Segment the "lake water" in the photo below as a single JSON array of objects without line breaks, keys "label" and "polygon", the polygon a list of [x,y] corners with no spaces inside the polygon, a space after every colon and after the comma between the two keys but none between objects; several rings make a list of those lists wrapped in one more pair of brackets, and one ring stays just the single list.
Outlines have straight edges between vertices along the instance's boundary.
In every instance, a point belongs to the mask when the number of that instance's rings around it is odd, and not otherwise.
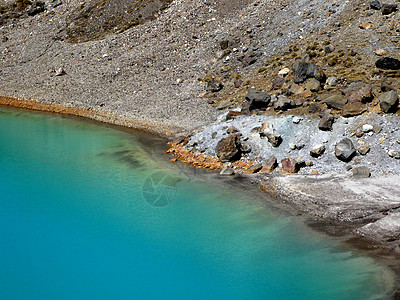
[{"label": "lake water", "polygon": [[309,299],[384,299],[392,284],[392,274],[384,266],[331,239],[311,231],[294,218],[285,216],[271,209],[258,199],[246,197],[240,186],[222,185],[213,176],[208,180],[200,179],[190,168],[177,168],[181,164],[169,162],[170,157],[161,155],[162,149],[156,139],[122,131],[106,126],[58,116],[0,108],[0,299]]}]

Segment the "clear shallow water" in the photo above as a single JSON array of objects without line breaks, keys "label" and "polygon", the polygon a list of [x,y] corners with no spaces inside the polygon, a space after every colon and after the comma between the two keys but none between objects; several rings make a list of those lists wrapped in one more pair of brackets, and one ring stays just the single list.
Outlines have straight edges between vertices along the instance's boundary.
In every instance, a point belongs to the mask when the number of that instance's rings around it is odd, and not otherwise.
[{"label": "clear shallow water", "polygon": [[[23,112],[0,107],[0,299],[382,299],[390,287],[391,273],[368,257],[361,256],[325,237],[311,232],[295,220],[271,212],[254,199],[248,199],[230,187],[223,188],[212,182],[196,180],[189,174],[174,168],[175,164],[155,159],[148,147],[141,146],[140,137],[106,127],[50,115]],[[155,181],[158,175],[166,176],[168,186],[166,190],[156,188],[154,194],[149,193],[149,175]],[[162,201],[160,190],[171,203],[164,207],[151,206],[145,199]]]}]

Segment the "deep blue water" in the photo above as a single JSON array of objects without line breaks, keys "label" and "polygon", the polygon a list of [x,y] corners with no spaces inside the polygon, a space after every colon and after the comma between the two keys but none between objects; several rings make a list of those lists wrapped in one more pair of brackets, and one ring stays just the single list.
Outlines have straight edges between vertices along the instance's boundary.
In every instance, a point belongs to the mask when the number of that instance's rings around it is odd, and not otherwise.
[{"label": "deep blue water", "polygon": [[215,180],[198,180],[190,171],[184,172],[168,161],[169,157],[160,157],[156,144],[144,146],[145,137],[99,125],[57,116],[0,108],[0,299],[382,299],[391,287],[391,273],[383,266],[335,241],[310,231],[297,220],[274,212],[256,199],[246,197],[236,189],[218,184]]}]

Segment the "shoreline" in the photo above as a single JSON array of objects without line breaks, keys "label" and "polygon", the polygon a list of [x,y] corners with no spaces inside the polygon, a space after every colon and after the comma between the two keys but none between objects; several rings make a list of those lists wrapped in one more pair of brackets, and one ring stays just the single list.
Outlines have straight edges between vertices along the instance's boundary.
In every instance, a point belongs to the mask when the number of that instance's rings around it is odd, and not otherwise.
[{"label": "shoreline", "polygon": [[[300,216],[304,219],[304,223],[312,229],[324,234],[338,238],[350,246],[383,263],[394,272],[397,285],[394,289],[390,299],[400,299],[400,255],[386,245],[355,233],[358,224],[353,222],[347,222],[343,220],[324,217],[312,211],[312,205],[313,199],[304,195],[300,195],[294,196],[292,191],[288,188],[283,188],[282,182],[276,181],[283,175],[271,175],[269,183],[262,179],[260,175],[250,175],[243,173],[242,178],[248,182],[255,183],[251,189],[255,187],[268,195],[279,208],[294,215]],[[179,128],[168,128],[167,131],[161,126],[144,122],[130,120],[119,116],[108,114],[102,111],[37,101],[31,100],[21,99],[0,95],[0,106],[10,107],[32,111],[51,113],[82,118],[115,126],[121,129],[127,128],[140,131],[149,134],[165,138],[169,136],[170,139],[183,131]],[[214,158],[203,155],[193,155],[188,159],[187,153],[171,151],[173,144],[169,144],[170,150],[166,151],[167,154],[173,154],[177,160],[196,168],[215,170],[221,169],[223,164]],[[251,166],[253,162],[249,162],[249,164],[238,166],[243,171]]]},{"label": "shoreline", "polygon": [[79,117],[100,122],[127,128],[133,129],[157,136],[161,136],[165,137],[173,134],[173,132],[179,132],[183,130],[178,127],[166,127],[153,123],[141,121],[136,121],[95,109],[89,109],[82,107],[67,106],[59,104],[54,104],[43,101],[39,101],[23,99],[20,99],[3,95],[0,95],[0,106],[10,107],[32,111],[51,113]]}]

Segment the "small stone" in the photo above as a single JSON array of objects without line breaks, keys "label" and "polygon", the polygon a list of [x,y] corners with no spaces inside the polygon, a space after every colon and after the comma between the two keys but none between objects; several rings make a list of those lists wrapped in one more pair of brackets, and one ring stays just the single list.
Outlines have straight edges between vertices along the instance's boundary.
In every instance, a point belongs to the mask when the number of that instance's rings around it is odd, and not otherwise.
[{"label": "small stone", "polygon": [[340,160],[347,162],[351,160],[352,158],[356,153],[355,147],[354,146],[351,140],[347,138],[344,138],[335,145],[335,156]]},{"label": "small stone", "polygon": [[55,76],[62,76],[66,74],[65,70],[61,67],[58,69],[57,70]]},{"label": "small stone", "polygon": [[269,134],[273,134],[274,130],[272,125],[266,122],[264,124],[263,122],[260,128],[256,127],[258,130],[260,137],[265,137]]},{"label": "small stone", "polygon": [[229,111],[226,116],[226,121],[234,119],[238,116],[242,115],[242,112],[236,111]]},{"label": "small stone", "polygon": [[362,126],[362,131],[365,133],[372,131],[373,131],[374,127],[373,125],[365,124]]},{"label": "small stone", "polygon": [[369,178],[371,175],[371,173],[368,167],[362,166],[361,167],[357,167],[352,169],[353,177],[360,178]]},{"label": "small stone", "polygon": [[266,136],[268,140],[273,147],[279,147],[279,146],[282,142],[282,137],[280,135],[268,134]]},{"label": "small stone", "polygon": [[310,155],[313,157],[320,157],[325,151],[325,146],[321,144],[319,144],[315,146],[310,150]]},{"label": "small stone", "polygon": [[356,135],[357,138],[361,138],[364,134],[364,132],[360,131],[361,132],[357,132]]},{"label": "small stone", "polygon": [[247,143],[243,142],[242,141],[240,149],[242,153],[250,153],[252,149],[251,150],[251,146]]},{"label": "small stone", "polygon": [[299,116],[294,116],[292,120],[293,123],[295,124],[299,124],[302,119],[303,118],[297,117]]},{"label": "small stone", "polygon": [[227,134],[231,134],[239,132],[239,131],[236,127],[232,126],[231,126],[227,128],[226,131]]},{"label": "small stone", "polygon": [[229,100],[225,100],[227,101],[223,101],[219,103],[218,104],[216,107],[217,110],[222,110],[227,108],[231,105],[231,101]]},{"label": "small stone", "polygon": [[388,153],[389,156],[393,158],[400,159],[400,153],[398,151],[394,150],[389,150]]},{"label": "small stone", "polygon": [[284,171],[292,173],[296,173],[299,171],[300,167],[300,166],[297,160],[290,158],[286,158],[281,160],[282,168]]},{"label": "small stone", "polygon": [[289,89],[290,93],[296,95],[300,95],[304,93],[304,88],[301,86],[297,84],[292,84]]},{"label": "small stone", "polygon": [[398,95],[397,91],[391,90],[391,91],[384,93],[379,97],[379,101],[381,110],[386,113],[392,112],[396,110],[397,110],[398,100]]},{"label": "small stone", "polygon": [[385,50],[383,49],[379,49],[374,52],[374,53],[379,56],[383,56],[388,54],[389,53]]},{"label": "small stone", "polygon": [[330,114],[326,114],[321,118],[319,123],[318,126],[320,130],[325,131],[331,131],[332,129],[333,124],[335,119],[334,120],[334,116]]},{"label": "small stone", "polygon": [[220,175],[229,176],[233,175],[235,174],[234,170],[230,167],[229,166],[225,166],[220,172]]},{"label": "small stone", "polygon": [[370,151],[370,147],[367,145],[361,145],[357,147],[357,150],[360,155],[365,155]]},{"label": "small stone", "polygon": [[251,174],[259,172],[262,168],[262,164],[260,163],[258,163],[253,165],[247,169],[242,172],[246,174]]},{"label": "small stone", "polygon": [[277,90],[281,89],[286,82],[287,81],[283,78],[278,76],[279,77],[275,77],[272,82],[272,90]]},{"label": "small stone", "polygon": [[376,10],[381,10],[382,6],[381,2],[378,0],[374,0],[370,1],[370,8]]},{"label": "small stone", "polygon": [[338,78],[336,77],[328,77],[326,81],[326,84],[330,86],[335,86],[337,84],[338,80]]},{"label": "small stone", "polygon": [[216,78],[212,78],[208,81],[207,86],[207,90],[211,92],[219,92],[224,86],[222,82],[218,80],[214,79]]},{"label": "small stone", "polygon": [[55,8],[61,5],[62,5],[62,1],[58,0],[52,0],[49,5],[50,7]]},{"label": "small stone", "polygon": [[397,4],[388,3],[384,3],[383,5],[382,3],[382,7],[381,9],[382,15],[387,15],[392,13],[396,11],[397,9]]},{"label": "small stone", "polygon": [[234,81],[234,85],[236,89],[237,88],[241,87],[242,83],[243,85],[243,80],[239,79],[237,79]]},{"label": "small stone", "polygon": [[277,158],[274,156],[272,156],[266,160],[263,165],[261,171],[260,169],[260,173],[269,173],[273,171],[278,165],[277,162]]},{"label": "small stone", "polygon": [[400,61],[397,59],[389,57],[385,57],[378,59],[375,63],[376,67],[380,69],[391,70],[399,70],[400,68]]},{"label": "small stone", "polygon": [[358,26],[362,29],[369,29],[371,27],[371,23],[363,23]]},{"label": "small stone", "polygon": [[290,73],[290,69],[286,67],[282,69],[278,72],[278,75],[283,77],[289,74]]},{"label": "small stone", "polygon": [[315,164],[311,161],[308,161],[305,163],[307,167],[310,167],[314,165]]},{"label": "small stone", "polygon": [[311,79],[307,79],[304,86],[309,90],[313,92],[317,92],[320,88],[321,84],[318,80],[314,78],[309,78]]}]

